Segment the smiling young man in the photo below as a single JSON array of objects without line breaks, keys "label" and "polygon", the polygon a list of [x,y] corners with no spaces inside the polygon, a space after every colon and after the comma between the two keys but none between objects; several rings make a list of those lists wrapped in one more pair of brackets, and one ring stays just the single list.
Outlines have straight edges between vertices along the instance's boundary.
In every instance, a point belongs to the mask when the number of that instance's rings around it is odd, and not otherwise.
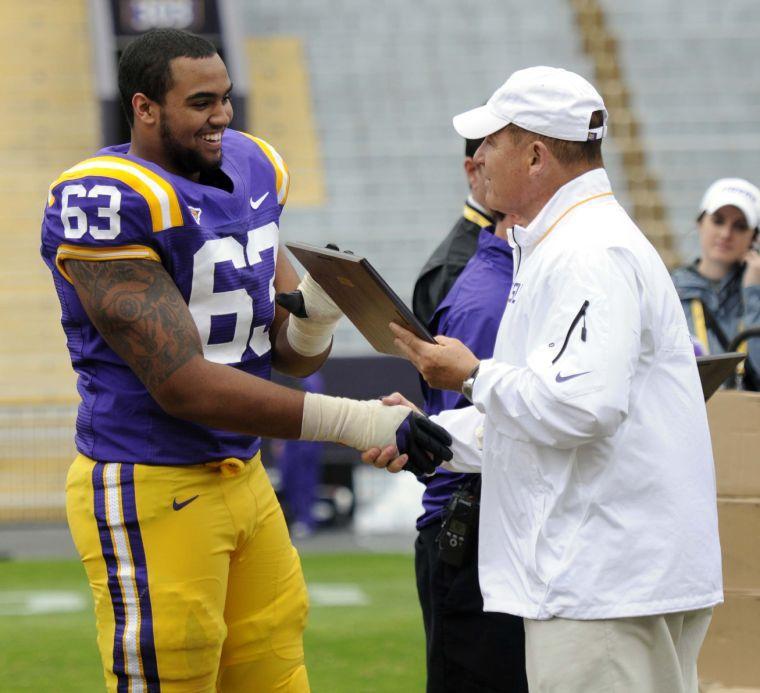
[{"label": "smiling young man", "polygon": [[[122,103],[131,127],[131,143],[106,148],[62,173],[51,186],[42,229],[42,255],[53,276],[81,401],[76,424],[77,455],[67,478],[67,517],[94,594],[99,644],[108,691],[308,691],[302,639],[308,601],[300,564],[259,456],[260,436],[335,441],[361,449],[395,442],[399,434],[442,456],[442,431],[417,422],[408,409],[289,390],[269,382],[271,367],[299,377],[317,370],[330,351],[333,327],[342,314],[308,274],[301,283],[283,253],[278,253],[278,224],[290,183],[287,168],[274,148],[259,138],[231,130],[230,80],[224,64],[211,43],[179,30],[152,30],[126,47],[118,67]],[[302,292],[306,317],[289,316],[275,304],[275,292]],[[433,434],[420,441],[420,426]]]}]

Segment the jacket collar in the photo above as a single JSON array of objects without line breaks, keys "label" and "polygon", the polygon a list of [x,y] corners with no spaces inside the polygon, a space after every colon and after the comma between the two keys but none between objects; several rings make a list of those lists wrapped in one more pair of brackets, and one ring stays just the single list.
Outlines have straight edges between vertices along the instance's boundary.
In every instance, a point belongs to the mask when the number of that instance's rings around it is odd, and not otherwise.
[{"label": "jacket collar", "polygon": [[530,250],[552,231],[562,218],[575,208],[585,203],[600,197],[612,195],[611,186],[606,172],[602,167],[587,172],[573,179],[558,189],[533,220],[525,227],[516,226],[511,229],[508,235],[509,244],[513,246],[518,245],[525,250]]},{"label": "jacket collar", "polygon": [[465,203],[462,214],[464,218],[480,227],[481,229],[491,227],[494,223],[491,213],[474,200],[473,195],[469,195]]},{"label": "jacket collar", "polygon": [[471,194],[469,194],[466,201],[466,204],[486,217],[491,220],[493,219],[491,212],[487,210],[484,206],[477,202]]}]

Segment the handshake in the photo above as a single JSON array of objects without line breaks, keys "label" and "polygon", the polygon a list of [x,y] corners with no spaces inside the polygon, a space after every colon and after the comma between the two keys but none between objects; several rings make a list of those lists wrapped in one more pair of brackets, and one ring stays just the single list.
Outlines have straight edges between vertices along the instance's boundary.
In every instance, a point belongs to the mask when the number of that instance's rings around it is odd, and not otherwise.
[{"label": "handshake", "polygon": [[[305,393],[301,439],[339,442],[363,451],[362,461],[395,472],[404,469],[418,475],[431,475],[441,463],[452,459],[451,438],[445,430],[431,421],[398,393],[377,401],[359,401],[310,393]],[[307,273],[295,292],[276,295],[276,302],[290,313],[287,333],[288,341],[297,352],[308,357],[319,354],[329,347],[335,326],[343,312]]]},{"label": "handshake", "polygon": [[340,443],[363,451],[362,460],[366,463],[395,472],[405,469],[418,476],[433,474],[437,466],[452,459],[451,438],[447,431],[414,409],[412,405],[397,393],[382,400],[361,401],[306,392],[304,400],[301,440],[327,440]]},{"label": "handshake", "polygon": [[366,463],[395,472],[401,469],[412,472],[417,476],[430,476],[441,463],[452,459],[451,438],[447,431],[431,421],[423,414],[415,411],[412,404],[396,393],[382,399],[384,406],[402,405],[412,408],[411,413],[403,420],[396,433],[396,445],[383,449],[373,448],[362,453],[362,460]]}]

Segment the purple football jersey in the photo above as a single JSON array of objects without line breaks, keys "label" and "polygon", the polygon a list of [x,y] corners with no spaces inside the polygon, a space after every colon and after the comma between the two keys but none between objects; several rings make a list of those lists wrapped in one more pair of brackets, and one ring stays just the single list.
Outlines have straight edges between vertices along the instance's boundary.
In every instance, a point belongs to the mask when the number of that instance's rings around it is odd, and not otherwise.
[{"label": "purple football jersey", "polygon": [[82,453],[98,461],[174,465],[194,464],[231,457],[248,459],[260,448],[260,438],[217,430],[169,416],[158,405],[126,363],[111,350],[87,316],[65,271],[65,259],[143,259],[160,261],[184,297],[200,333],[205,358],[269,380],[271,369],[269,331],[274,315],[274,274],[278,249],[279,219],[288,190],[288,170],[275,150],[264,141],[227,129],[223,136],[223,160],[221,168],[231,183],[231,191],[195,182],[171,173],[152,163],[127,154],[128,144],[109,147],[66,171],[52,184],[42,226],[41,254],[51,271],[62,308],[62,321],[81,399],[76,424],[76,447]]}]

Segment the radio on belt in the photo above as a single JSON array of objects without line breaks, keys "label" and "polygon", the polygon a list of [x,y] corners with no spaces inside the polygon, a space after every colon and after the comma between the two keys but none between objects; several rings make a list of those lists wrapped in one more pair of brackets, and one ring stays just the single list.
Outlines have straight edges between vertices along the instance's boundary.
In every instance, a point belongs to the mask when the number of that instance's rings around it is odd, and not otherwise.
[{"label": "radio on belt", "polygon": [[442,522],[441,530],[438,536],[439,554],[440,559],[449,564],[458,567],[462,565],[465,557],[474,546],[479,513],[479,499],[469,487],[459,489],[453,493],[447,505]]}]

